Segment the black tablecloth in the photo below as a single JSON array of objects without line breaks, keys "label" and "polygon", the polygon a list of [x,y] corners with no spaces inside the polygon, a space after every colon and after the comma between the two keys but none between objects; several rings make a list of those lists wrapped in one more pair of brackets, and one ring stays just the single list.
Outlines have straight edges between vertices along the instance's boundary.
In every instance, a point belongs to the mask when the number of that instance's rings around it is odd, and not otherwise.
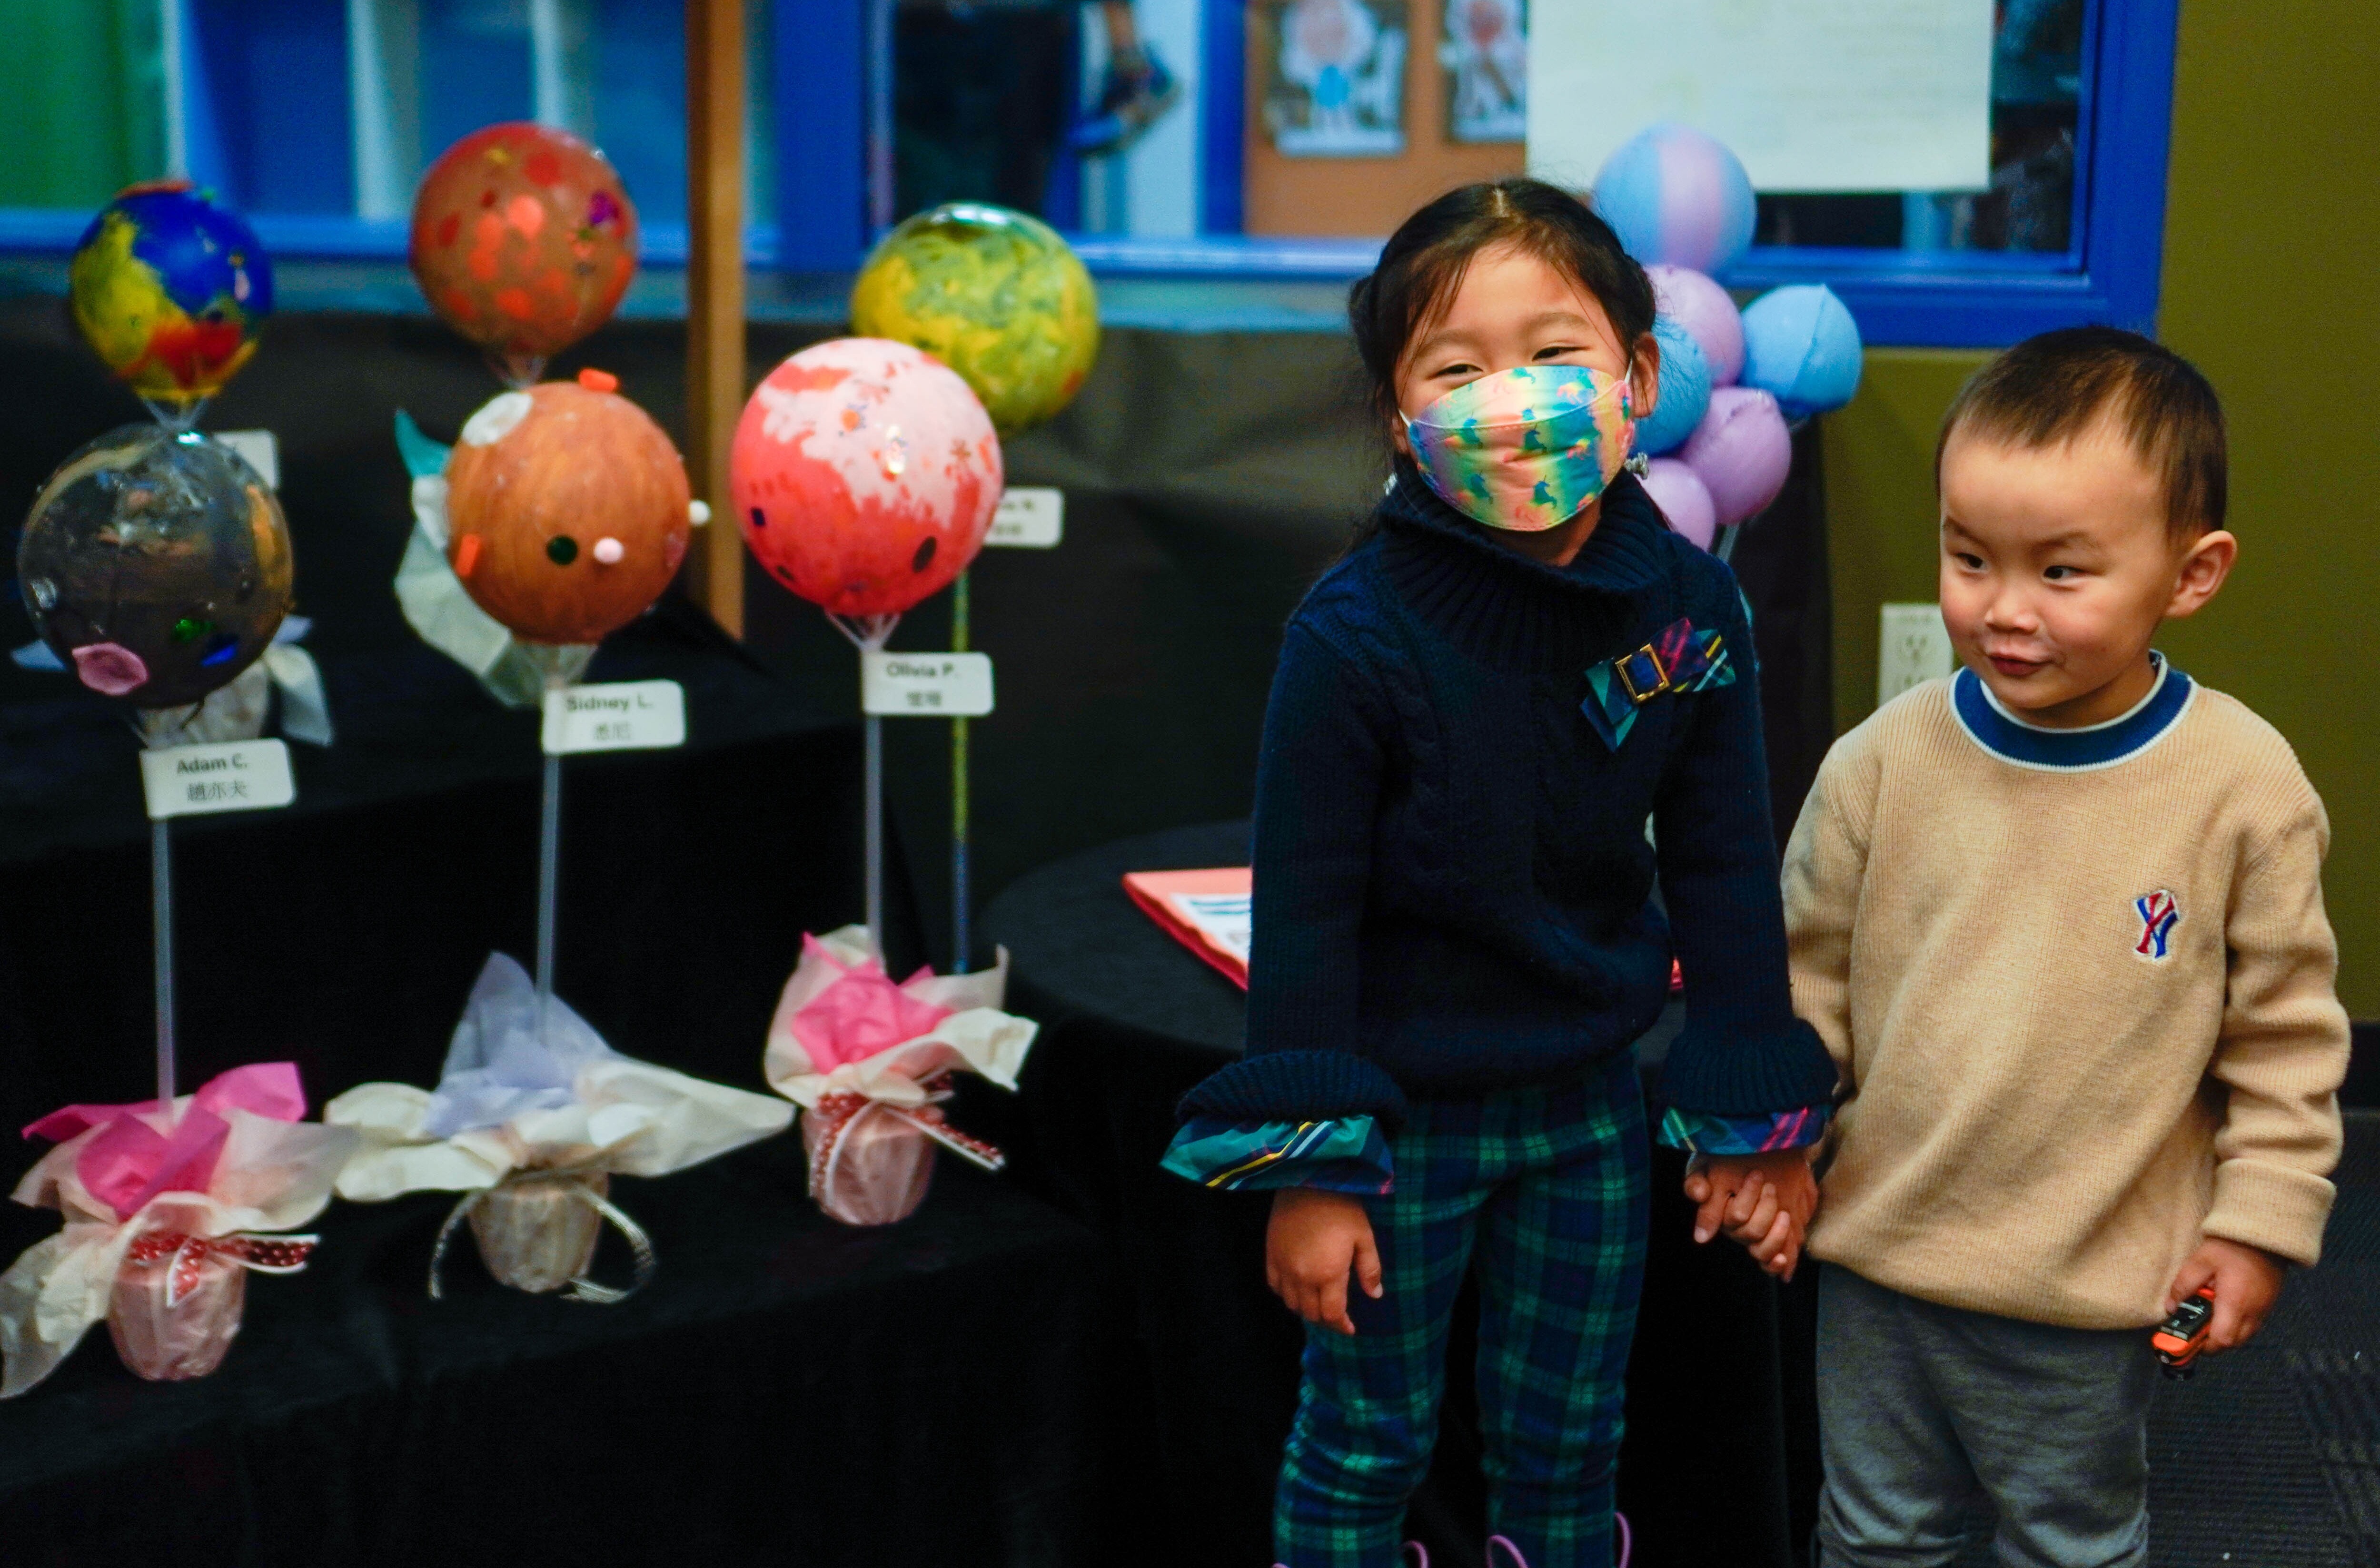
[{"label": "black tablecloth", "polygon": [[[646,1292],[615,1308],[531,1298],[488,1285],[461,1242],[443,1305],[425,1300],[425,1269],[447,1197],[331,1208],[305,1273],[250,1280],[249,1325],[220,1372],[190,1384],[141,1384],[120,1368],[102,1327],[46,1383],[0,1408],[0,1562],[52,1565],[152,1554],[192,1564],[812,1564],[1063,1568],[1098,1562],[1105,1515],[1108,1273],[1093,1236],[1010,1184],[949,1163],[921,1214],[887,1231],[845,1230],[808,1203],[799,1140],[790,1135],[667,1179],[618,1182],[613,1197],[653,1235],[661,1272]],[[364,1080],[432,1083],[473,977],[492,948],[532,957],[539,797],[536,716],[500,709],[440,655],[407,646],[324,654],[339,744],[293,748],[298,804],[175,825],[184,1087],[243,1061],[294,1059],[314,1104]],[[622,1052],[757,1090],[766,1026],[802,936],[859,917],[859,736],[691,621],[669,613],[623,632],[598,656],[595,679],[669,677],[686,687],[690,738],[685,749],[573,757],[565,766],[558,991]],[[0,697],[0,1129],[67,1102],[144,1099],[152,1085],[148,847],[131,737],[109,705],[67,684],[12,676]],[[56,1215],[0,1203],[0,1262],[56,1228]],[[0,1176],[12,1179],[38,1152],[8,1139]]]},{"label": "black tablecloth", "polygon": [[[984,924],[1014,957],[1013,1006],[1044,1021],[1018,1104],[1025,1177],[1101,1232],[1124,1272],[1132,1308],[1134,1420],[1152,1455],[1146,1550],[1189,1568],[1269,1563],[1270,1500],[1295,1392],[1301,1327],[1264,1287],[1261,1261],[1268,1194],[1208,1192],[1159,1170],[1180,1093],[1242,1050],[1244,993],[1180,947],[1130,903],[1119,882],[1125,871],[1246,864],[1244,822],[1179,828],[1079,853],[1018,881],[991,906]],[[1815,1439],[1804,1364],[1779,1347],[1798,1339],[1797,1297],[1763,1276],[1739,1247],[1692,1244],[1679,1155],[1655,1151],[1652,1239],[1631,1379],[1619,1490],[1643,1567],[1785,1568],[1807,1529],[1807,1502],[1815,1490]],[[1450,1388],[1438,1459],[1407,1524],[1439,1561],[1482,1562],[1484,1502],[1467,1327],[1459,1326],[1450,1354]],[[1644,1041],[1640,1057],[1654,1061],[1679,1021],[1671,1015]]]},{"label": "black tablecloth", "polygon": [[[190,1383],[142,1384],[119,1366],[101,1326],[45,1385],[0,1407],[0,1559],[15,1568],[82,1568],[107,1562],[304,1568],[332,1565],[836,1565],[840,1568],[1088,1568],[1100,1555],[1107,1296],[1094,1237],[1009,1185],[945,1161],[926,1207],[900,1226],[854,1231],[824,1219],[807,1200],[799,1140],[787,1136],[660,1181],[615,1181],[612,1196],[650,1231],[662,1262],[653,1285],[620,1306],[594,1307],[520,1295],[488,1283],[465,1238],[449,1262],[445,1301],[424,1298],[424,1268],[448,1199],[435,1193],[330,1212],[314,1263],[295,1278],[250,1277],[246,1327],[220,1371]],[[608,1238],[596,1274],[624,1277],[627,1261]]]}]

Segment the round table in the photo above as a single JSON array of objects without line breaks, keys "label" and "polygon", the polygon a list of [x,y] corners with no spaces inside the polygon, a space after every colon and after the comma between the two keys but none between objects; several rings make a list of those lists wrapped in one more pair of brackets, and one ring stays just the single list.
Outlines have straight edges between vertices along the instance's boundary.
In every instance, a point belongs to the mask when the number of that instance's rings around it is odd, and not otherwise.
[{"label": "round table", "polygon": [[[1009,1132],[1019,1177],[1095,1226],[1110,1244],[1135,1349],[1135,1382],[1118,1393],[1135,1505],[1135,1560],[1200,1568],[1260,1568],[1270,1562],[1270,1504],[1281,1447],[1293,1410],[1302,1326],[1264,1288],[1261,1259],[1269,1194],[1210,1192],[1159,1169],[1182,1093],[1242,1052],[1245,995],[1141,913],[1122,889],[1125,872],[1247,864],[1246,823],[1194,826],[1115,842],[1052,863],[1015,882],[986,911],[983,928],[1012,954],[1011,1009],[1042,1021]],[[1693,1245],[1678,1154],[1657,1148],[1645,1288],[1631,1369],[1619,1498],[1633,1526],[1638,1568],[1724,1562],[1733,1568],[1789,1568],[1806,1532],[1815,1486],[1815,1418],[1808,1390],[1806,1281],[1781,1291],[1733,1244]],[[1462,1565],[1484,1561],[1483,1502],[1468,1306],[1458,1309],[1439,1452],[1407,1523],[1439,1562]],[[1675,1007],[1639,1046],[1649,1066],[1678,1025]]]}]

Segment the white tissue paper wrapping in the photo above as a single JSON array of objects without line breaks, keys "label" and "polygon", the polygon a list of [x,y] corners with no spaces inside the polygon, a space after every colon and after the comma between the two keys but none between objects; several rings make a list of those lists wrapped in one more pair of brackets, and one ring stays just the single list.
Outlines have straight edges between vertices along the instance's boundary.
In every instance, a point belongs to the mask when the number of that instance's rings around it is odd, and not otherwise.
[{"label": "white tissue paper wrapping", "polygon": [[[142,1232],[164,1227],[204,1238],[292,1230],[311,1221],[328,1205],[335,1178],[358,1143],[353,1131],[228,1109],[219,1112],[229,1129],[206,1192],[165,1190],[121,1223],[110,1204],[92,1196],[75,1172],[83,1146],[107,1129],[97,1125],[55,1146],[24,1176],[11,1196],[20,1204],[57,1208],[67,1222],[60,1233],[28,1248],[0,1278],[0,1354],[6,1364],[0,1398],[17,1396],[41,1381],[73,1350],[88,1329],[108,1316],[111,1292],[125,1254]],[[150,1111],[140,1117],[162,1133],[170,1129],[174,1120]],[[176,1117],[189,1109],[193,1095],[176,1100]]]},{"label": "white tissue paper wrapping", "polygon": [[337,1177],[337,1192],[350,1200],[376,1201],[423,1189],[466,1192],[493,1187],[516,1172],[552,1169],[644,1176],[666,1175],[786,1129],[792,1109],[772,1096],[730,1088],[619,1055],[560,999],[553,1000],[543,1038],[539,1037],[536,989],[516,961],[496,953],[483,969],[455,1034],[436,1092],[388,1081],[358,1085],[328,1103],[323,1121],[356,1130],[362,1145]]},{"label": "white tissue paper wrapping", "polygon": [[430,474],[412,480],[411,496],[416,523],[395,577],[395,591],[405,617],[424,641],[469,670],[497,701],[512,708],[535,707],[541,702],[546,678],[514,634],[474,602],[448,563],[445,552],[448,535],[446,506],[447,484],[444,477]]}]

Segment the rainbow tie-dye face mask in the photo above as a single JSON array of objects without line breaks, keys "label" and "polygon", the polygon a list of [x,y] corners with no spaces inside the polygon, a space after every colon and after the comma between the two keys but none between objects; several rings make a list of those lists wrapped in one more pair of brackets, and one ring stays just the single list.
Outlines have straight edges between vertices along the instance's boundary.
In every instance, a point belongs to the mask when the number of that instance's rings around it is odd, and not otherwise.
[{"label": "rainbow tie-dye face mask", "polygon": [[1481,377],[1442,396],[1405,421],[1414,456],[1431,488],[1451,505],[1485,526],[1521,532],[1544,531],[1564,523],[1598,497],[1627,461],[1634,424],[1630,382],[1586,366],[1525,366]]}]

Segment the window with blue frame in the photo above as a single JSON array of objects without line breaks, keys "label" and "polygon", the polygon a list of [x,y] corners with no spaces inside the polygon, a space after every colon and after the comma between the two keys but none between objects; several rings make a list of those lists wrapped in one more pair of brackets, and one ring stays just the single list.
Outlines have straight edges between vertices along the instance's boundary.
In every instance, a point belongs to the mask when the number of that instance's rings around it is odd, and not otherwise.
[{"label": "window with blue frame", "polygon": [[[578,133],[606,151],[638,205],[650,260],[683,260],[686,239],[685,18],[679,0],[115,0],[67,7],[49,0],[0,0],[0,29],[21,23],[76,66],[71,89],[42,91],[45,64],[38,55],[0,63],[0,91],[23,87],[42,96],[43,114],[1,139],[0,244],[21,249],[69,247],[85,219],[122,184],[171,173],[191,178],[250,217],[278,255],[402,256],[405,220],[419,175],[447,144],[490,122],[534,119]],[[776,146],[773,84],[758,71],[747,112],[747,214],[761,237],[774,235]],[[770,59],[775,7],[759,0],[748,6],[751,58]],[[145,119],[119,107],[147,103]]]},{"label": "window with blue frame", "polygon": [[[686,175],[683,0],[0,0],[0,21],[23,45],[0,63],[0,87],[20,109],[0,129],[0,249],[63,252],[97,205],[129,180],[182,172],[247,211],[282,256],[400,257],[414,180],[446,143],[492,119],[536,118],[586,134],[617,163],[646,220],[649,261],[683,259]],[[1360,273],[1396,211],[1333,235],[1245,232],[1284,223],[1250,201],[1266,123],[1247,101],[1263,36],[1297,0],[746,0],[751,26],[748,204],[755,265],[825,273],[850,269],[872,235],[908,211],[953,199],[988,199],[1038,211],[1070,233],[1100,272],[1327,279]],[[2075,320],[2154,325],[2177,0],[1998,0],[1992,77],[1992,186],[1981,191],[1764,195],[1755,246],[1723,280],[1743,289],[1822,279],[1846,298],[1870,343],[1988,346]],[[1385,0],[1379,14],[1406,18],[1407,139],[1430,136],[1425,72],[1439,71],[1465,0]],[[1524,148],[1469,148],[1466,170],[1524,167]],[[1347,162],[1350,189],[1383,166]]]}]

